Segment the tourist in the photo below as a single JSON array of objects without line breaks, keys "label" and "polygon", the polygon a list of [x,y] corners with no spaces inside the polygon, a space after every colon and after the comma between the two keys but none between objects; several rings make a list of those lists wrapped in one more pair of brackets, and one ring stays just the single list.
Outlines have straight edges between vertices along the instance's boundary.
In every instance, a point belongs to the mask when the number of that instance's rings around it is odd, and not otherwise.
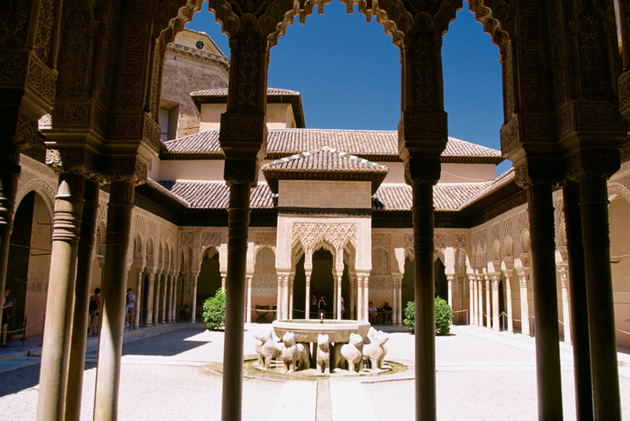
[{"label": "tourist", "polygon": [[343,298],[342,297],[341,304],[341,310],[342,320],[345,312],[345,302]]},{"label": "tourist", "polygon": [[317,305],[318,311],[320,318],[321,319],[325,318],[326,308],[326,302],[324,297],[322,294],[319,299]]},{"label": "tourist", "polygon": [[96,288],[93,295],[90,298],[89,306],[90,324],[90,336],[96,335],[97,331],[98,320],[100,312],[100,292],[101,292],[100,288]]},{"label": "tourist", "polygon": [[374,322],[377,323],[377,321],[378,309],[374,306],[373,302],[369,302],[369,309],[368,307],[369,315],[369,320]]},{"label": "tourist", "polygon": [[387,324],[391,324],[392,322],[391,318],[392,314],[392,307],[388,305],[390,304],[387,302],[385,302],[384,307],[383,305],[382,310],[385,315],[385,323]]},{"label": "tourist", "polygon": [[317,313],[317,297],[313,292],[311,295],[310,308],[310,310],[311,318],[315,318]]},{"label": "tourist", "polygon": [[126,318],[126,323],[125,327],[128,328],[131,326],[131,323],[134,312],[134,305],[136,301],[136,298],[132,291],[131,287],[127,290],[126,305],[126,312],[125,310]]},{"label": "tourist", "polygon": [[6,344],[6,340],[8,325],[10,318],[8,314],[8,310],[7,309],[13,306],[13,301],[6,301],[8,296],[10,292],[10,288],[7,288],[4,293],[2,311],[2,316],[1,339],[1,348],[5,348],[10,346]]}]

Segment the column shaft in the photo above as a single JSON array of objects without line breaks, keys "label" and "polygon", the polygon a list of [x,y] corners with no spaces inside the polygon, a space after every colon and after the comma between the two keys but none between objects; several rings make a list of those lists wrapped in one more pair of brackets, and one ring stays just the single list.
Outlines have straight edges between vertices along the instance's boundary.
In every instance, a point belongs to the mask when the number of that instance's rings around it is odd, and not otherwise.
[{"label": "column shaft", "polygon": [[127,256],[135,190],[133,182],[116,181],[111,183],[110,197],[108,207],[105,264],[105,276],[103,282],[101,308],[102,327],[100,337],[97,368],[97,376],[95,396],[94,421],[117,420],[118,410],[118,397],[123,336],[124,314],[126,301],[125,297],[127,281]]},{"label": "column shaft", "polygon": [[[145,325],[148,327],[152,326],[153,308],[153,298],[155,287],[155,274],[150,273],[148,274],[149,278],[147,296],[146,301],[147,299],[146,307],[147,305],[146,321]],[[193,308],[193,321],[194,319],[194,306]]]},{"label": "column shaft", "polygon": [[224,355],[222,393],[222,421],[241,420],[243,355],[244,310],[246,291],[247,246],[250,209],[250,184],[232,183],[230,187],[230,193],[228,213],[228,264],[226,288],[226,309]]},{"label": "column shaft", "polygon": [[574,368],[574,374],[576,409],[576,418],[582,421],[593,420],[593,407],[591,373],[588,312],[585,269],[584,271],[584,247],[582,241],[582,224],[579,204],[580,198],[579,185],[572,183],[563,187],[563,197],[566,232],[568,263],[568,276],[571,312],[571,320]]},{"label": "column shaft", "polygon": [[449,279],[448,280],[448,298],[447,302],[451,309],[453,308],[453,299],[452,286],[453,282],[452,277]]},{"label": "column shaft", "polygon": [[162,324],[166,323],[167,307],[167,299],[169,287],[169,275],[164,273],[163,278],[163,292],[161,296],[160,317],[160,323]]},{"label": "column shaft", "polygon": [[561,289],[562,297],[563,315],[564,337],[564,342],[571,345],[571,329],[569,309],[568,294],[567,284],[566,280],[567,274],[563,271],[561,274]]},{"label": "column shaft", "polygon": [[513,333],[513,323],[512,302],[511,281],[511,277],[507,277],[506,280],[507,311],[508,331],[512,333]]},{"label": "column shaft", "polygon": [[486,288],[486,318],[487,328],[491,329],[492,327],[492,316],[491,295],[491,289],[490,282],[486,276],[485,284]]},{"label": "column shaft", "polygon": [[283,278],[280,274],[278,277],[278,288],[276,304],[276,316],[277,320],[281,320],[284,318],[282,312],[282,280]]},{"label": "column shaft", "polygon": [[474,326],[474,283],[471,279],[469,282],[469,312],[470,314],[469,319],[469,323]]},{"label": "column shaft", "polygon": [[398,323],[398,315],[397,284],[397,279],[393,278],[392,279],[393,288],[392,291],[393,296],[392,303],[393,312],[392,319],[393,319],[392,323],[395,325],[399,324]]},{"label": "column shaft", "polygon": [[[6,288],[6,279],[10,246],[10,240],[13,224],[15,205],[20,169],[19,165],[15,165],[12,169],[0,170],[0,291],[4,292]],[[2,167],[9,168],[11,165],[4,161]]]},{"label": "column shaft", "polygon": [[290,278],[289,283],[289,306],[288,304],[289,312],[289,319],[293,319],[293,307],[294,297],[293,290],[294,280],[294,276],[293,274]]},{"label": "column shaft", "polygon": [[492,284],[492,295],[493,323],[493,327],[492,325],[493,330],[501,331],[500,319],[501,319],[499,304],[499,279],[493,279]]},{"label": "column shaft", "polygon": [[137,282],[135,294],[136,294],[135,312],[133,329],[138,329],[140,326],[140,317],[142,309],[144,304],[142,300],[143,288],[142,282],[143,274],[142,270],[139,270],[137,274]]},{"label": "column shaft", "polygon": [[310,290],[310,274],[306,274],[305,279],[305,284],[306,288],[305,295],[305,318],[306,320],[310,319],[310,302],[311,304],[310,295],[311,295]]},{"label": "column shaft", "polygon": [[579,186],[584,252],[588,313],[594,412],[595,420],[621,420],[621,413],[614,306],[611,267],[610,266],[610,244],[608,218],[608,198],[606,178],[590,178],[580,181]]},{"label": "column shaft", "polygon": [[413,200],[412,213],[414,237],[414,276],[415,318],[415,370],[416,420],[436,420],[436,385],[435,362],[435,326],[434,303],[434,225],[433,202],[433,185],[429,183],[412,184]]},{"label": "column shaft", "polygon": [[60,174],[53,221],[51,261],[46,309],[47,313],[40,371],[40,385],[37,414],[37,419],[42,421],[51,419],[60,420],[64,418],[67,386],[68,367],[70,352],[70,339],[74,298],[78,248],[81,218],[84,202],[85,178],[75,174]]},{"label": "column shaft", "polygon": [[246,317],[247,323],[251,323],[252,307],[252,276],[250,275],[251,276],[247,276],[247,294]]},{"label": "column shaft", "polygon": [[343,318],[342,310],[341,305],[342,307],[341,301],[342,303],[342,277],[338,275],[337,280],[337,319],[340,320]]},{"label": "column shaft", "polygon": [[196,275],[193,275],[193,285],[192,298],[191,319],[191,323],[196,323],[196,316],[197,310],[196,312],[197,304],[197,290],[198,274],[194,274]]},{"label": "column shaft", "polygon": [[532,271],[534,289],[537,375],[538,403],[538,410],[539,418],[561,420],[563,416],[562,405],[561,378],[560,366],[556,277],[554,231],[554,211],[552,199],[552,189],[550,184],[540,184],[527,187],[528,209],[530,228]]},{"label": "column shaft", "polygon": [[85,358],[89,312],[90,285],[95,248],[96,224],[98,212],[99,186],[97,182],[85,181],[85,202],[83,208],[77,258],[77,265],[74,310],[72,326],[70,355],[68,372],[66,404],[64,419],[68,421],[79,420],[83,379],[83,374],[85,367]]},{"label": "column shaft", "polygon": [[521,316],[521,333],[530,337],[531,333],[529,321],[528,291],[527,284],[527,275],[523,273],[524,274],[519,274],[520,292]]}]

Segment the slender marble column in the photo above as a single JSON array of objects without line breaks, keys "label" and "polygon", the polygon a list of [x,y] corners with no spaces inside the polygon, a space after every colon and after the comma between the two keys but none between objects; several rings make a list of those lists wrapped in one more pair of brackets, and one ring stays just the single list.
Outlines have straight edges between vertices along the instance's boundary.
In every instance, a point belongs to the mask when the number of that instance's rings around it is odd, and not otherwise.
[{"label": "slender marble column", "polygon": [[239,183],[233,181],[229,183],[230,191],[228,214],[228,264],[226,290],[226,311],[222,395],[222,417],[224,421],[241,419],[242,388],[244,309],[246,293],[246,279],[248,230],[250,215],[250,183]]},{"label": "slender marble column", "polygon": [[566,268],[562,267],[559,270],[561,285],[562,302],[563,310],[564,343],[571,344],[571,327],[569,309],[568,295],[567,280],[567,273]]},{"label": "slender marble column", "polygon": [[521,313],[521,332],[523,335],[530,336],[531,334],[529,319],[528,291],[527,280],[527,272],[519,272],[520,295]]},{"label": "slender marble column", "polygon": [[305,297],[305,318],[306,320],[310,319],[310,306],[311,302],[310,283],[311,273],[309,272],[305,274],[305,284],[306,288]]},{"label": "slender marble column", "polygon": [[417,183],[412,185],[413,199],[412,213],[414,237],[414,277],[415,319],[415,370],[416,420],[430,419],[434,420],[436,416],[436,385],[435,362],[435,329],[434,294],[434,224],[433,201],[433,185],[429,183]]},{"label": "slender marble column", "polygon": [[397,287],[398,289],[397,281],[396,277],[392,276],[392,302],[393,312],[392,319],[393,319],[392,323],[395,325],[399,324],[398,323],[398,300]]},{"label": "slender marble column", "polygon": [[293,319],[294,296],[293,292],[294,280],[295,275],[293,273],[289,278],[289,300],[288,311],[289,319]]},{"label": "slender marble column", "polygon": [[584,251],[587,297],[593,395],[594,417],[598,420],[621,420],[621,411],[614,307],[612,278],[610,260],[610,246],[608,212],[608,196],[606,178],[593,177],[580,181],[579,186]]},{"label": "slender marble column", "polygon": [[493,316],[492,320],[493,324],[492,329],[497,331],[501,330],[500,320],[499,307],[499,281],[497,276],[493,276],[492,281],[492,302]]},{"label": "slender marble column", "polygon": [[582,229],[579,202],[579,185],[572,183],[563,187],[563,197],[567,246],[569,281],[569,288],[571,312],[571,321],[573,349],[575,393],[576,411],[577,419],[583,421],[593,419],[593,408],[590,353],[588,313],[586,283],[586,277],[584,267],[584,249],[582,241]]},{"label": "slender marble column", "polygon": [[363,279],[363,304],[364,320],[368,321],[369,319],[369,313],[368,315],[369,309],[369,276],[365,275]]},{"label": "slender marble column", "polygon": [[[6,279],[10,246],[10,239],[13,225],[15,206],[15,201],[20,171],[20,166],[15,164],[11,164],[0,158],[1,165],[0,174],[0,291],[5,291],[6,285]],[[15,152],[14,158],[19,161],[19,153]]]},{"label": "slender marble column", "polygon": [[46,309],[47,313],[41,363],[37,420],[42,421],[51,419],[60,420],[64,418],[67,386],[68,367],[70,352],[70,341],[77,261],[77,257],[81,219],[84,203],[85,178],[75,174],[60,174],[59,179],[53,222],[51,261]]},{"label": "slender marble column", "polygon": [[[147,307],[146,320],[145,326],[148,327],[152,326],[153,310],[153,298],[155,287],[155,273],[148,273],[147,275],[149,278],[148,282],[147,299],[146,297],[147,303],[146,302]],[[193,313],[194,315],[194,310]]]},{"label": "slender marble column", "polygon": [[470,319],[469,323],[472,325],[476,324],[475,323],[475,286],[473,281],[472,279],[468,281],[469,288],[470,290],[468,298],[468,311],[470,314]]},{"label": "slender marble column", "polygon": [[192,300],[191,319],[191,323],[196,323],[196,319],[197,297],[197,289],[198,277],[198,273],[194,274],[193,275],[193,283]]},{"label": "slender marble column", "polygon": [[83,374],[85,367],[85,357],[89,316],[90,285],[95,246],[96,228],[96,223],[98,212],[99,187],[98,183],[86,180],[85,185],[85,202],[83,208],[77,258],[77,266],[74,310],[72,326],[70,355],[68,373],[64,421],[79,421],[80,413],[83,378]]},{"label": "slender marble column", "polygon": [[134,329],[138,329],[140,326],[140,317],[144,303],[143,304],[142,297],[143,292],[142,290],[143,286],[142,283],[143,273],[140,269],[137,274],[136,300],[135,307],[136,312],[134,318]]},{"label": "slender marble column", "polygon": [[532,271],[534,290],[537,376],[538,408],[539,418],[561,420],[563,416],[562,405],[562,391],[560,365],[557,299],[554,230],[554,212],[551,184],[536,184],[527,187],[528,209],[530,228]]},{"label": "slender marble column", "polygon": [[449,275],[447,276],[448,286],[448,298],[447,302],[449,306],[449,307],[453,308],[453,299],[452,294],[453,296],[452,287],[453,283],[454,275]]},{"label": "slender marble column", "polygon": [[338,286],[337,277],[335,272],[333,269],[333,304],[332,319],[337,319],[338,299],[338,291],[337,284]]},{"label": "slender marble column", "polygon": [[337,276],[337,318],[338,320],[342,320],[343,316],[342,311],[342,303],[341,305],[342,299],[342,278],[341,276]]},{"label": "slender marble column", "polygon": [[159,271],[155,276],[155,285],[154,298],[153,325],[158,325],[159,321],[160,305],[160,298],[162,282],[162,275]]},{"label": "slender marble column", "polygon": [[247,275],[247,296],[246,315],[246,319],[247,323],[251,323],[252,309],[252,280],[253,276],[251,275]]},{"label": "slender marble column", "polygon": [[116,181],[111,183],[110,197],[108,207],[105,265],[105,279],[102,290],[101,309],[102,327],[100,337],[97,367],[97,375],[95,397],[94,420],[98,421],[113,420],[117,419],[118,411],[118,398],[124,322],[125,298],[127,279],[126,263],[135,190],[133,182]]},{"label": "slender marble column", "polygon": [[513,322],[512,303],[511,280],[511,276],[507,276],[505,282],[506,286],[507,306],[507,311],[508,331],[513,334]]},{"label": "slender marble column", "polygon": [[288,274],[283,277],[283,305],[282,303],[283,309],[283,318],[287,319],[290,317],[289,308],[289,276]]},{"label": "slender marble column", "polygon": [[227,276],[226,274],[222,274],[221,277],[221,287],[222,291],[225,291],[226,287],[226,280]]},{"label": "slender marble column", "polygon": [[165,277],[165,286],[166,286],[165,290],[164,299],[165,303],[164,308],[165,313],[164,318],[164,322],[171,323],[171,302],[172,276],[168,274]]},{"label": "slender marble column", "polygon": [[161,296],[160,319],[160,323],[162,324],[166,323],[166,317],[168,313],[167,306],[167,298],[169,290],[169,280],[170,276],[166,272],[163,276],[163,292]]},{"label": "slender marble column", "polygon": [[357,275],[356,280],[356,318],[359,322],[363,320],[363,308],[364,304],[363,295],[363,278],[361,275]]},{"label": "slender marble column", "polygon": [[491,288],[489,279],[486,275],[485,277],[486,297],[486,318],[487,328],[491,329],[492,327],[492,317],[491,296]]},{"label": "slender marble column", "polygon": [[284,318],[282,310],[283,306],[282,304],[283,300],[282,287],[283,276],[282,275],[278,275],[278,288],[276,308],[276,316],[277,320],[283,320]]}]

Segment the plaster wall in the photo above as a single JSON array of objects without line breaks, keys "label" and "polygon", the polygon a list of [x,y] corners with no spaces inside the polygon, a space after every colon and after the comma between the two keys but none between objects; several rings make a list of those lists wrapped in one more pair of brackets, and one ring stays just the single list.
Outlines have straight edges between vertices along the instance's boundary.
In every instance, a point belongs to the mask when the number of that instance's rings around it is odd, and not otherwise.
[{"label": "plaster wall", "polygon": [[190,97],[192,90],[224,88],[228,85],[228,72],[208,59],[198,58],[199,59],[188,58],[170,49],[167,52],[163,70],[161,100],[179,104],[179,115],[177,121],[177,138],[197,133],[200,129],[200,115],[197,108]]},{"label": "plaster wall", "polygon": [[278,207],[316,208],[357,209],[371,209],[371,182],[343,181],[317,181],[295,180],[280,180],[278,190],[279,194],[278,199]]},{"label": "plaster wall", "polygon": [[204,45],[201,50],[206,52],[220,55],[224,55],[223,53],[207,34],[200,33],[187,30],[184,30],[177,33],[175,37],[175,43],[186,46],[190,48],[198,49],[197,44],[196,46],[197,41],[202,41]]},{"label": "plaster wall", "polygon": [[161,180],[211,180],[224,181],[224,160],[165,160],[160,162],[158,178],[150,176],[151,178]]},{"label": "plaster wall", "polygon": [[[274,129],[295,128],[296,124],[291,104],[277,103],[267,104],[266,117],[267,125],[268,129]],[[201,110],[199,128],[200,132],[208,130],[216,130],[220,129],[221,114],[226,112],[227,104],[223,103],[209,103],[201,105]]]},{"label": "plaster wall", "polygon": [[630,323],[629,319],[630,313],[630,224],[626,223],[630,220],[630,203],[624,198],[619,197],[611,201],[609,208],[611,250],[611,259],[614,263],[611,265],[613,282],[613,294],[615,305],[615,319],[617,331],[617,342],[619,346],[630,347]]}]

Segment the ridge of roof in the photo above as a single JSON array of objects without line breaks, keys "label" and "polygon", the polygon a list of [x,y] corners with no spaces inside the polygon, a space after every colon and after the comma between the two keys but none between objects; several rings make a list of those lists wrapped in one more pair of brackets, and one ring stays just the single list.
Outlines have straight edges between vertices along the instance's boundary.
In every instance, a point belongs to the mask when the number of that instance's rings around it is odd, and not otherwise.
[{"label": "ridge of roof", "polygon": [[[325,144],[333,148],[346,151],[350,154],[367,158],[371,161],[380,160],[386,160],[399,161],[398,142],[398,133],[393,131],[342,130],[332,129],[305,129],[269,129],[268,133],[266,154],[268,159],[277,159],[297,154],[305,150],[314,150]],[[208,130],[177,139],[165,142],[167,150],[166,159],[191,159],[218,158],[223,156],[218,139],[220,130]],[[442,163],[479,163],[498,164],[504,160],[500,151],[456,138],[449,137],[448,142],[442,156]],[[204,142],[211,139],[210,143]]]},{"label": "ridge of roof", "polygon": [[[287,168],[285,164],[311,157],[323,152],[337,155],[345,160],[354,161],[359,167],[366,166],[369,171],[373,169],[380,172],[387,172],[388,168],[384,165],[378,164],[368,160],[337,149],[326,146],[322,146],[321,148],[303,152],[276,160],[266,164],[261,167],[262,171],[271,170],[298,171],[307,169],[313,172],[313,169],[307,168]],[[348,170],[344,168],[334,168],[333,170]],[[326,169],[318,169],[321,171]],[[360,168],[356,168],[357,171]],[[348,171],[352,171],[350,168]]]},{"label": "ridge of roof", "polygon": [[[194,91],[189,94],[192,96],[198,96],[196,97],[205,96],[228,96],[228,88],[214,88],[214,89]],[[295,91],[286,89],[267,87],[267,96],[279,96],[283,95],[292,96],[297,96],[302,94],[298,91]]]},{"label": "ridge of roof", "polygon": [[498,177],[489,184],[487,188],[482,191],[474,197],[462,204],[461,209],[488,196],[495,191],[508,184],[515,180],[515,169],[512,167]]}]

